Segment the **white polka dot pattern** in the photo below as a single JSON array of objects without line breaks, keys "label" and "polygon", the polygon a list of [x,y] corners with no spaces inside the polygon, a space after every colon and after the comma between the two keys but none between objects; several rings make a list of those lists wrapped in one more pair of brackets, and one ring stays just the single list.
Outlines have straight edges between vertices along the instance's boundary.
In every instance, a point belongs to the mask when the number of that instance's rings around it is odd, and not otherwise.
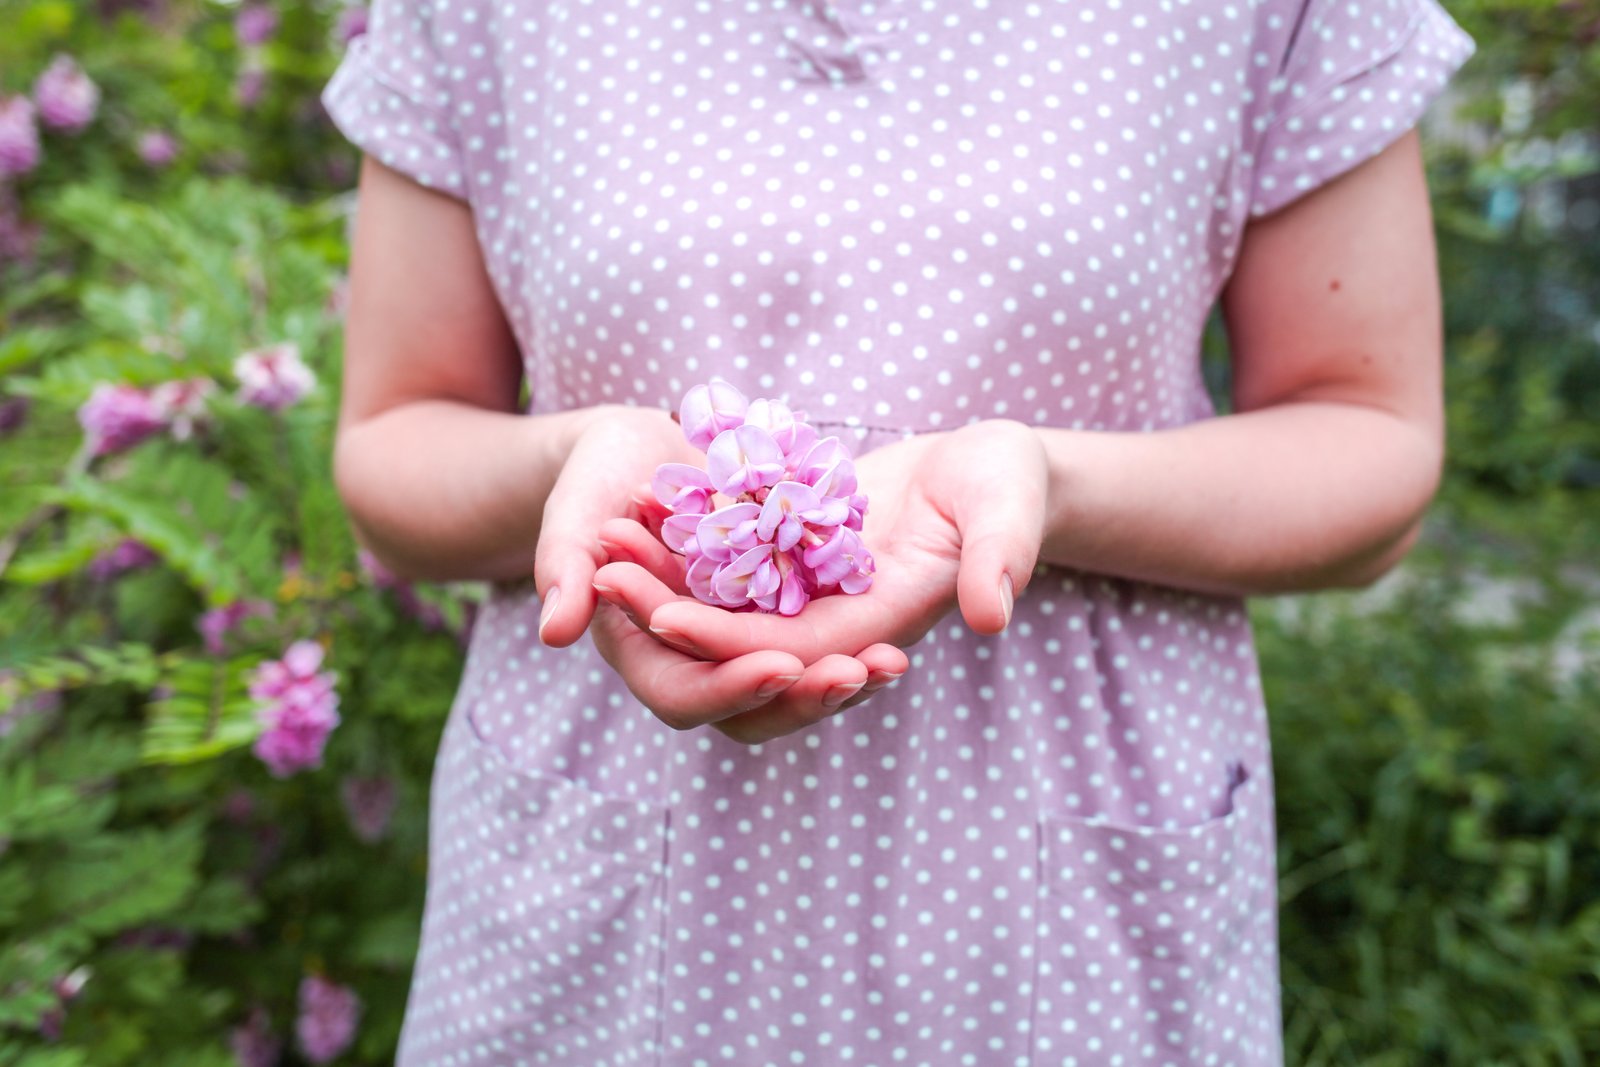
[{"label": "white polka dot pattern", "polygon": [[[329,111],[352,140],[383,161],[470,204],[490,276],[521,344],[534,412],[616,402],[672,408],[689,385],[720,373],[750,395],[783,395],[862,454],[904,437],[999,415],[1039,425],[1136,432],[1181,425],[1213,414],[1199,370],[1199,339],[1252,214],[1276,208],[1398,137],[1472,44],[1427,0],[1136,0],[379,0],[373,29],[327,87]],[[912,670],[891,689],[808,730],[751,748],[709,730],[672,731],[639,704],[586,639],[565,650],[542,647],[529,583],[501,583],[479,619],[434,776],[428,902],[398,1061],[405,1067],[527,1063],[581,1067],[817,1064],[924,1067],[1281,1064],[1271,764],[1252,633],[1241,601],[1040,567],[1001,637],[975,635],[953,613],[911,650]]]},{"label": "white polka dot pattern", "polygon": [[1261,116],[1265,132],[1255,152],[1257,161],[1251,211],[1255,217],[1273,211],[1372,157],[1412,127],[1452,76],[1475,51],[1475,42],[1432,0],[1309,0],[1295,43],[1276,83],[1271,114]]}]

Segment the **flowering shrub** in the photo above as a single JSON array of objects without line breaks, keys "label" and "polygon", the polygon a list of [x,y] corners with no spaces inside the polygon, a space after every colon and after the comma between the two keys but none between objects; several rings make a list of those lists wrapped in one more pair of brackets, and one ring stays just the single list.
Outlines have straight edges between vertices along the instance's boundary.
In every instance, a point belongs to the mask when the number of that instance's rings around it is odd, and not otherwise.
[{"label": "flowering shrub", "polygon": [[[8,8],[0,47],[0,659],[0,1063],[46,1054],[59,1064],[382,1062],[393,1057],[421,913],[427,775],[480,589],[417,586],[382,570],[354,544],[330,476],[344,256],[353,156],[314,104],[342,43],[360,29],[360,9],[269,3],[237,10],[181,0],[98,13],[42,2]],[[241,94],[256,111],[248,137],[240,122]]]}]

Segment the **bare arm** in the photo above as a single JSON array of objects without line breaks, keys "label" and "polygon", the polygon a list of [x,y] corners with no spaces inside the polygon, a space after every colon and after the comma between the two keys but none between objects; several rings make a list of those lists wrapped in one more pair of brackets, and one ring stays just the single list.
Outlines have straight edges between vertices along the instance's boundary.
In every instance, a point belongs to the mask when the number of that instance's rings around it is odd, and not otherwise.
[{"label": "bare arm", "polygon": [[1412,131],[1368,162],[1249,226],[1222,304],[1235,363],[1235,414],[1149,435],[1042,429],[1050,480],[1042,560],[1082,569],[1217,593],[1247,595],[1368,584],[1392,567],[1413,544],[1425,509],[1436,491],[1443,457],[1441,312],[1431,215],[1417,134]]},{"label": "bare arm", "polygon": [[488,279],[468,206],[367,159],[363,164],[352,257],[341,407],[334,456],[335,480],[359,541],[399,575],[422,580],[500,580],[531,576],[542,511],[580,424],[593,410],[527,417],[516,410],[522,372],[518,349]]}]

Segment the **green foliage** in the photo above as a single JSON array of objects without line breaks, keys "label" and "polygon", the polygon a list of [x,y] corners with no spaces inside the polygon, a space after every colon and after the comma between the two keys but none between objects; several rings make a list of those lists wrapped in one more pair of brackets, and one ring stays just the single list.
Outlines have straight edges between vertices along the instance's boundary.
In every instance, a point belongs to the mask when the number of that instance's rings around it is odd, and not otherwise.
[{"label": "green foliage", "polygon": [[1258,635],[1274,728],[1282,848],[1280,885],[1289,1046],[1297,1063],[1587,1064],[1600,1058],[1600,913],[1591,889],[1600,877],[1600,741],[1591,722],[1600,684],[1593,672],[1564,687],[1552,680],[1549,661],[1523,630],[1468,626],[1454,616],[1468,589],[1444,571],[1421,578],[1379,610],[1363,609],[1356,598],[1331,598],[1311,618],[1289,623],[1258,605]]},{"label": "green foliage", "polygon": [[[33,255],[0,260],[0,403],[28,401],[22,426],[0,432],[0,1065],[233,1064],[226,1035],[260,1004],[280,1035],[291,1028],[298,980],[318,971],[357,988],[366,1013],[350,1062],[391,1062],[420,926],[431,758],[457,682],[473,590],[417,587],[404,602],[365,574],[330,472],[340,359],[336,310],[354,159],[314,101],[333,68],[332,3],[285,0],[277,37],[250,57],[234,44],[233,7],[204,0],[169,0],[160,19],[108,0],[0,0],[0,94],[26,91],[53,52],[74,54],[103,89],[101,115],[78,137],[46,136],[44,164],[0,194],[40,236]],[[1254,605],[1276,748],[1287,1048],[1296,1065],[1568,1067],[1600,1060],[1600,754],[1591,716],[1600,699],[1591,568],[1600,533],[1599,240],[1549,209],[1563,189],[1595,184],[1600,12],[1558,0],[1449,0],[1480,51],[1458,80],[1461,117],[1479,121],[1478,140],[1428,139],[1446,314],[1450,462],[1441,503],[1392,600],[1350,595]],[[337,677],[342,719],[320,769],[276,780],[253,754],[260,707],[247,692],[253,671],[300,638],[322,641]],[[76,414],[99,383],[156,384],[201,377],[218,386],[190,434],[91,456]],[[295,343],[320,384],[291,409],[271,413],[239,401],[233,363],[243,351]],[[338,788],[348,774],[391,776],[401,800],[386,834],[373,843],[356,836]],[[1507,620],[1467,618],[1486,576],[1531,590]],[[197,629],[203,613],[244,599],[271,609],[236,624],[213,651]],[[158,562],[112,577],[95,570],[125,537],[152,548]],[[1207,379],[1227,410],[1226,337],[1215,319],[1205,337]],[[136,137],[151,128],[175,134],[180,155],[164,169],[139,162]],[[247,62],[266,71],[266,94],[246,109],[234,87]],[[88,979],[67,1003],[54,984],[73,973]],[[402,608],[407,602],[439,613],[442,630]]]},{"label": "green foliage", "polygon": [[[0,214],[16,209],[41,232],[32,257],[0,261],[0,404],[26,401],[20,427],[0,431],[0,1063],[56,1067],[164,1063],[233,1065],[227,1037],[259,1005],[280,1037],[291,1034],[300,979],[317,972],[354,987],[365,1005],[357,1055],[376,1063],[392,1058],[422,914],[427,774],[459,671],[472,588],[387,590],[363,566],[331,474],[341,327],[331,299],[341,281],[354,154],[313,104],[337,57],[329,47],[333,6],[280,4],[280,33],[249,60],[267,71],[267,92],[247,117],[232,87],[247,58],[234,44],[232,8],[197,0],[172,0],[160,20],[57,0],[0,0],[0,95],[26,90],[54,52],[74,54],[103,91],[96,123],[76,138],[46,134],[42,167],[0,192]],[[342,719],[318,767],[278,780],[253,753],[264,704],[248,693],[256,668],[302,638],[321,641],[335,675]],[[214,387],[188,426],[104,455],[89,449],[78,411],[102,382],[148,387],[203,378]],[[285,410],[266,411],[241,399],[234,362],[245,351],[292,343],[318,380],[312,393]],[[341,798],[341,782],[353,774],[397,781],[400,803],[381,838],[361,839]],[[135,140],[146,128],[172,131],[181,145],[177,162],[158,170],[138,161]],[[215,650],[202,638],[202,613],[243,603],[262,609],[231,625]],[[132,538],[156,557],[121,574],[104,569],[109,554]],[[407,614],[405,604],[430,606],[439,620]],[[75,974],[83,986],[65,997],[57,983]],[[375,865],[403,876],[372,880]]]}]

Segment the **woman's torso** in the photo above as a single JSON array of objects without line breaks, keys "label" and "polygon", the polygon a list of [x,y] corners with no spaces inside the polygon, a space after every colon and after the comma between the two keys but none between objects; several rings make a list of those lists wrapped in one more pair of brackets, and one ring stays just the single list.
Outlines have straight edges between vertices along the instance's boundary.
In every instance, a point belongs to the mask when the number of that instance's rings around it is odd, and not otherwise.
[{"label": "woman's torso", "polygon": [[[1270,759],[1254,650],[1240,601],[1042,567],[1000,637],[975,635],[952,614],[912,650],[913,668],[895,687],[811,729],[753,748],[706,729],[676,733],[638,704],[587,641],[556,651],[538,643],[532,585],[502,584],[480,618],[436,773],[429,909],[401,1060],[552,1063],[925,1064],[1276,1063],[1278,1043]],[[1197,360],[1201,333],[1236,248],[1246,208],[1239,171],[1255,27],[1250,6],[1138,2],[845,5],[836,16],[800,4],[594,2],[436,7],[431,16],[456,99],[481,102],[481,118],[462,127],[463,171],[489,270],[523,347],[534,412],[613,402],[674,407],[686,387],[720,373],[751,395],[781,395],[860,451],[995,415],[1066,429],[1153,431],[1211,415]]]}]

